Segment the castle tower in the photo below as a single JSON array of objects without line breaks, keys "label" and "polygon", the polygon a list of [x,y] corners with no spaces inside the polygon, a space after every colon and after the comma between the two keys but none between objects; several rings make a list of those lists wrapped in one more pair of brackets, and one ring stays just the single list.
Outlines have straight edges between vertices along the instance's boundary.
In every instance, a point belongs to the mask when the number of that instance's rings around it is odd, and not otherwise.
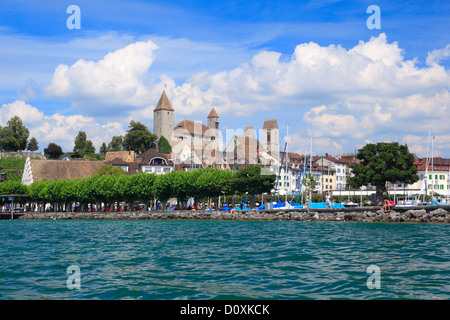
[{"label": "castle tower", "polygon": [[153,121],[154,121],[153,126],[153,133],[157,135],[159,139],[162,135],[168,140],[171,145],[173,145],[172,136],[174,125],[174,110],[170,103],[170,102],[164,90],[156,107],[153,112],[154,112]]},{"label": "castle tower", "polygon": [[214,134],[217,140],[218,137],[219,127],[219,117],[217,113],[213,107],[207,118],[208,129],[209,129],[211,133],[215,133]]},{"label": "castle tower", "polygon": [[278,124],[276,119],[270,119],[264,121],[263,130],[262,129],[263,135],[262,139],[263,141],[263,146],[272,157],[279,161],[279,129]]},{"label": "castle tower", "polygon": [[251,138],[256,139],[255,131],[253,127],[254,126],[248,126],[245,128],[244,135],[246,137],[247,137]]}]

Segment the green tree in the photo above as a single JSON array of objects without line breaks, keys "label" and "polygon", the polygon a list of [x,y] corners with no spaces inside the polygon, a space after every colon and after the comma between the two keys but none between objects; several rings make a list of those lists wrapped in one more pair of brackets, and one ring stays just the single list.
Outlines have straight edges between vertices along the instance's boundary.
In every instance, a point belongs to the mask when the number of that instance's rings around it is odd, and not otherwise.
[{"label": "green tree", "polygon": [[96,174],[97,175],[105,176],[114,175],[123,175],[127,173],[122,169],[122,168],[110,165],[111,164],[104,164],[100,166]]},{"label": "green tree", "polygon": [[19,194],[24,195],[29,194],[29,188],[21,183],[20,181],[8,181],[0,183],[0,194],[4,195],[11,194]]},{"label": "green tree", "polygon": [[108,150],[107,146],[105,142],[103,142],[99,150],[101,154],[106,154],[106,153]]},{"label": "green tree", "polygon": [[132,120],[129,126],[129,130],[127,130],[127,133],[124,138],[123,145],[127,150],[134,151],[137,153],[141,153],[146,151],[150,149],[156,149],[155,140],[158,139],[156,135],[151,133],[146,126],[139,122],[136,122]]},{"label": "green tree", "polygon": [[39,148],[38,143],[36,139],[37,138],[31,137],[27,144],[27,150],[30,151],[37,151]]},{"label": "green tree", "polygon": [[376,187],[376,195],[377,203],[380,204],[383,202],[383,195],[386,191],[386,182],[394,183],[399,182],[410,184],[418,181],[417,169],[414,165],[414,155],[409,152],[407,146],[400,145],[396,142],[390,143],[381,142],[376,144],[368,144],[358,151],[356,156],[359,161],[359,163],[349,165],[351,170],[352,176],[347,179],[348,183],[354,188],[358,188],[365,185],[371,185]]},{"label": "green tree", "polygon": [[163,136],[162,135],[159,139],[158,144],[158,150],[160,153],[169,154],[172,152],[172,148],[170,144],[167,139]]},{"label": "green tree", "polygon": [[199,172],[198,170],[193,170],[191,171],[174,171],[170,172],[171,180],[171,185],[173,188],[173,197],[176,197],[179,204],[186,203],[189,197],[195,197],[198,195],[195,184],[196,179]]},{"label": "green tree", "polygon": [[66,203],[66,211],[68,207],[71,211],[72,209],[72,203],[76,202],[76,180],[67,179],[63,180],[60,180],[61,186],[60,195],[62,203]]},{"label": "green tree", "polygon": [[29,135],[29,130],[23,125],[22,121],[19,116],[14,116],[7,122],[7,126],[1,128],[0,135],[0,146],[3,150],[8,151],[16,151],[25,150],[27,146],[27,142]]},{"label": "green tree", "polygon": [[250,199],[250,203],[252,210],[255,206],[255,195],[261,193],[270,192],[272,189],[276,178],[275,174],[267,172],[261,172],[261,166],[254,165],[250,165],[241,169],[234,174],[231,183],[231,189],[235,191],[243,193],[248,192]]},{"label": "green tree", "polygon": [[172,184],[173,179],[174,171],[171,172],[166,174],[160,175],[158,175],[154,182],[152,189],[152,194],[160,201],[163,208],[167,207],[166,206],[166,202],[174,195],[173,182]]},{"label": "green tree", "polygon": [[44,149],[44,154],[45,154],[49,155],[51,159],[56,159],[62,155],[63,153],[63,152],[60,146],[54,143],[49,143],[48,147]]},{"label": "green tree", "polygon": [[124,150],[123,143],[123,136],[113,136],[111,141],[108,145],[107,151],[122,151]]},{"label": "green tree", "polygon": [[35,182],[29,186],[29,191],[30,197],[32,202],[36,202],[40,204],[41,204],[41,208],[43,208],[46,199],[43,197],[42,190],[45,188],[48,181],[44,180],[43,181],[39,181]]},{"label": "green tree", "polygon": [[[105,176],[98,175],[94,175],[91,180],[93,184],[92,188],[95,193],[94,197],[98,202],[102,202],[108,205],[112,210],[114,202],[123,200],[123,190],[126,188],[120,188],[120,184],[118,184],[119,177],[122,177],[118,175],[103,175]],[[122,176],[125,178],[128,176]]]},{"label": "green tree", "polygon": [[78,155],[82,155],[82,154],[84,151],[86,144],[87,136],[85,132],[80,130],[77,136],[74,141],[74,145],[73,152],[77,153]]},{"label": "green tree", "polygon": [[309,198],[310,193],[314,191],[316,187],[317,183],[312,174],[310,173],[308,173],[302,181],[302,184],[305,188],[306,199],[313,200]]},{"label": "green tree", "polygon": [[87,140],[85,144],[85,146],[83,152],[85,154],[92,154],[96,152],[95,148],[91,140]]}]

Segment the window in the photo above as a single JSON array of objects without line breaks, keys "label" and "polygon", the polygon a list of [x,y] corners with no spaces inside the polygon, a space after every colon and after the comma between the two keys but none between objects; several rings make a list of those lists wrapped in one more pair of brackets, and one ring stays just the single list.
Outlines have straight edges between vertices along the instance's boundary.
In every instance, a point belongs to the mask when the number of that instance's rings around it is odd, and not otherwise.
[{"label": "window", "polygon": [[217,122],[215,122],[215,129],[219,129],[219,123]]},{"label": "window", "polygon": [[444,180],[445,178],[445,176],[444,175],[440,175],[439,178],[440,180]]},{"label": "window", "polygon": [[432,179],[432,175],[429,175],[429,179],[431,180]]},{"label": "window", "polygon": [[165,167],[164,170],[164,172],[170,172],[171,170],[171,168],[169,167]]},{"label": "window", "polygon": [[167,164],[165,160],[160,158],[153,158],[150,162],[149,164],[152,165],[162,165]]},{"label": "window", "polygon": [[270,132],[267,132],[267,143],[270,144],[271,142]]},{"label": "window", "polygon": [[438,175],[435,175],[435,180],[438,180]]},{"label": "window", "polygon": [[156,167],[154,168],[156,173],[157,173],[161,172],[161,168],[160,167]]},{"label": "window", "polygon": [[443,190],[444,189],[444,185],[440,185],[440,189]]},{"label": "window", "polygon": [[330,177],[330,183],[332,183],[332,179]]}]

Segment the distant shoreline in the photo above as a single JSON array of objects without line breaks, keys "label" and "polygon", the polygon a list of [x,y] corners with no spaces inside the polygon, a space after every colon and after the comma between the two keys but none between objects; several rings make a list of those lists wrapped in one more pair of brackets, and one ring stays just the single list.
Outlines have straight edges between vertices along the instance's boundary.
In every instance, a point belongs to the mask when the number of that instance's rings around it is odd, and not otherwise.
[{"label": "distant shoreline", "polygon": [[[42,213],[38,212],[16,213],[14,219],[21,220],[235,220],[258,221],[343,221],[378,222],[411,222],[434,223],[450,223],[450,206],[429,206],[425,207],[406,207],[398,208],[385,212],[381,207],[365,207],[330,209],[320,209],[254,210],[237,211],[233,213],[229,211],[215,211],[199,210],[195,211],[179,210],[172,211],[128,212],[48,212]],[[2,219],[10,219],[10,213],[2,213]]]}]

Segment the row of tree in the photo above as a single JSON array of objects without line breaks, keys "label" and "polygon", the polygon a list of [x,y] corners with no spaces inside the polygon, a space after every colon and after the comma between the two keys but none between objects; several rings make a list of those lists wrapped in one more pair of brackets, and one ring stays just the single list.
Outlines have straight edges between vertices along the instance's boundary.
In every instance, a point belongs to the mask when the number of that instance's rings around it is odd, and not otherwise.
[{"label": "row of tree", "polygon": [[[100,153],[104,154],[108,151],[117,151],[132,150],[138,153],[144,152],[150,149],[154,149],[158,146],[159,151],[163,153],[171,153],[171,148],[170,144],[164,136],[159,139],[155,134],[151,133],[147,127],[143,124],[132,120],[125,136],[114,136],[108,145],[104,142],[99,149]],[[0,127],[0,149],[6,151],[23,151],[21,150],[36,151],[39,149],[38,141],[33,137],[29,138],[29,130],[23,123],[19,116],[13,116],[7,123],[5,127]],[[87,139],[87,134],[83,131],[79,131],[74,141],[74,146],[73,151],[74,155],[80,157],[89,154],[94,154],[96,149],[92,141]],[[62,147],[51,141],[44,151],[49,157],[55,159],[63,154]]]},{"label": "row of tree", "polygon": [[179,206],[183,206],[192,197],[204,203],[210,198],[217,202],[219,196],[231,195],[235,193],[248,193],[251,207],[255,207],[255,195],[271,191],[275,180],[275,175],[261,173],[261,166],[249,166],[236,172],[211,168],[202,168],[190,171],[175,171],[162,175],[143,173],[129,175],[123,174],[119,171],[115,172],[110,166],[104,165],[97,175],[87,178],[68,180],[37,181],[28,187],[22,185],[18,182],[9,182],[0,184],[0,194],[26,194],[30,196],[30,202],[35,202],[43,204],[48,203],[58,206],[66,205],[66,208],[70,208],[72,203],[78,202],[83,205],[103,203],[110,207],[117,202],[123,202],[128,204],[139,203],[147,205],[156,199],[164,206],[169,199],[176,198]]},{"label": "row of tree", "polygon": [[[172,150],[169,142],[163,137],[158,138],[155,134],[151,133],[147,127],[143,124],[132,120],[125,136],[113,136],[111,142],[107,145],[104,141],[99,150],[100,154],[105,154],[109,151],[119,151],[132,150],[137,153],[141,153],[151,149],[155,149],[157,144],[159,152],[166,153],[171,153]],[[91,140],[87,140],[87,133],[80,130],[74,141],[73,156],[78,157],[95,154],[96,150]],[[44,151],[50,158],[55,159],[63,154],[62,148],[58,145],[54,143],[50,143]]]}]

